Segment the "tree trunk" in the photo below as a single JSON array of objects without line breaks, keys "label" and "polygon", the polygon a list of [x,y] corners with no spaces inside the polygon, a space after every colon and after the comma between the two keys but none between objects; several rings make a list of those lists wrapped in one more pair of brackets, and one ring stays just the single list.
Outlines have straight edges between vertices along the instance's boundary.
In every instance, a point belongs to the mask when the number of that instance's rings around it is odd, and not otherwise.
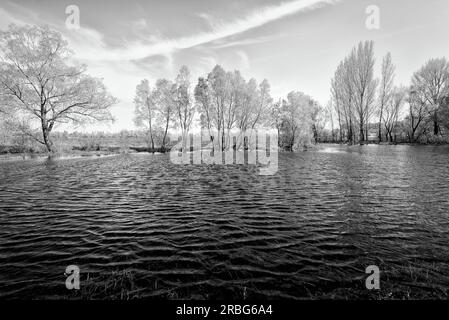
[{"label": "tree trunk", "polygon": [[415,140],[414,135],[415,135],[415,131],[413,128],[412,131],[409,137],[410,144],[411,142],[412,144]]},{"label": "tree trunk", "polygon": [[315,123],[314,125],[313,123],[312,128],[314,139],[315,144],[317,144],[318,140],[318,133],[316,127]]},{"label": "tree trunk", "polygon": [[[164,153],[165,151],[165,142],[168,130],[169,122],[169,118],[167,118],[166,127],[164,132],[164,136],[163,136],[161,149]],[[153,148],[154,150],[154,147]]]},{"label": "tree trunk", "polygon": [[378,128],[378,133],[379,143],[382,142],[382,126],[381,128],[382,120],[383,108],[381,108],[380,113]]},{"label": "tree trunk", "polygon": [[190,146],[190,143],[188,143],[189,137],[187,133],[186,129],[182,129],[182,150],[183,152],[190,151],[190,147],[189,149],[187,149],[188,144]]},{"label": "tree trunk", "polygon": [[45,119],[46,114],[42,111],[45,109],[41,108],[41,123],[42,127],[43,141],[45,145],[48,152],[51,153],[53,152],[53,145],[50,139],[50,133],[52,129],[52,125],[49,126],[46,117]]},{"label": "tree trunk", "polygon": [[359,137],[361,145],[364,141],[364,132],[363,125],[364,127],[363,121],[360,121],[360,137]]},{"label": "tree trunk", "polygon": [[352,145],[353,139],[353,135],[352,124],[352,120],[350,117],[349,122],[349,130],[348,135],[349,135],[348,139],[349,137],[349,141]]},{"label": "tree trunk", "polygon": [[436,112],[435,111],[434,118],[434,135],[438,135],[439,133],[439,128],[437,116]]},{"label": "tree trunk", "polygon": [[154,141],[152,131],[152,127],[151,120],[149,120],[149,132],[151,144],[152,153],[154,153]]},{"label": "tree trunk", "polygon": [[339,124],[339,133],[340,143],[342,143],[343,139],[342,132],[342,128],[340,116],[339,114],[339,120],[338,118]]},{"label": "tree trunk", "polygon": [[369,134],[368,121],[366,121],[365,126],[365,141],[368,141],[369,137]]},{"label": "tree trunk", "polygon": [[51,140],[50,139],[49,134],[50,136],[50,130],[49,132],[48,128],[43,128],[43,138],[46,148],[49,153],[52,153],[54,151],[53,148],[53,144]]}]

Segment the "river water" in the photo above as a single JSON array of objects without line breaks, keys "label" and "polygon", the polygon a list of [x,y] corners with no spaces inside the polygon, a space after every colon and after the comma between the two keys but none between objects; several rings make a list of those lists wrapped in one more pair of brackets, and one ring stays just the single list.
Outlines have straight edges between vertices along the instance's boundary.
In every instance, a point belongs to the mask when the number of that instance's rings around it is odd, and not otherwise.
[{"label": "river water", "polygon": [[[260,176],[256,167],[241,165],[179,165],[171,163],[168,155],[134,154],[95,158],[26,160],[0,163],[0,297],[9,298],[170,298],[218,299],[325,298],[447,298],[449,285],[449,148],[445,146],[328,146],[314,151],[279,154],[279,171],[274,176]],[[66,290],[64,270],[69,265],[78,265],[81,273],[81,291]],[[371,291],[365,288],[366,268],[369,264],[379,266],[381,291]]]}]

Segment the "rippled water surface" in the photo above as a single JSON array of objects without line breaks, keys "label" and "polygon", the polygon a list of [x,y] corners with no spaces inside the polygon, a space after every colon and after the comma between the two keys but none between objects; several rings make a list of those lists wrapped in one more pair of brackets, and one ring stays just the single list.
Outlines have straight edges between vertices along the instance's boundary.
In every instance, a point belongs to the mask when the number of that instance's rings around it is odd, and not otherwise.
[{"label": "rippled water surface", "polygon": [[[110,157],[50,160],[30,160],[0,163],[0,296],[11,298],[66,298],[78,294],[65,288],[65,267],[73,263],[81,268],[81,290],[89,298],[127,297],[198,298],[372,298],[447,297],[449,285],[449,147],[374,146],[352,147],[328,146],[317,151],[279,154],[279,172],[273,176],[259,176],[256,168],[249,166],[174,165],[170,163],[168,155],[135,154]],[[381,290],[374,293],[365,288],[365,268],[372,264],[379,266],[381,273]]]}]

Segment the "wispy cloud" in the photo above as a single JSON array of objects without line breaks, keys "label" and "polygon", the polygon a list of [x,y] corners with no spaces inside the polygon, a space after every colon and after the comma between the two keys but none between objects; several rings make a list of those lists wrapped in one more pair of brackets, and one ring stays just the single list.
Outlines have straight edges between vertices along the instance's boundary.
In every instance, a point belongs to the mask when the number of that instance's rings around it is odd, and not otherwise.
[{"label": "wispy cloud", "polygon": [[[202,45],[227,38],[257,28],[266,24],[300,12],[309,11],[339,2],[341,0],[296,0],[256,9],[245,16],[234,20],[220,21],[208,13],[198,13],[201,18],[208,20],[212,30],[189,36],[171,39],[160,36],[148,35],[144,40],[142,36],[131,42],[125,42],[121,48],[113,48],[105,42],[103,34],[96,30],[82,25],[80,29],[75,31],[66,30],[62,23],[58,24],[54,23],[52,25],[66,36],[74,50],[77,57],[81,59],[95,61],[112,61],[137,60],[156,55],[169,56],[176,51]],[[0,13],[4,25],[10,22],[21,23],[21,16],[14,16],[1,9]],[[133,27],[141,30],[146,28],[147,24],[144,18],[133,22]],[[29,24],[31,12],[26,12],[26,18],[23,22]],[[35,16],[32,22],[39,23],[39,18]]]},{"label": "wispy cloud", "polygon": [[[102,43],[96,46],[90,46],[81,50],[76,54],[81,58],[89,60],[95,60],[99,59],[104,60],[118,61],[123,60],[135,60],[154,55],[169,54],[177,50],[185,49],[208,43],[242,33],[299,12],[316,9],[321,7],[339,2],[339,0],[294,0],[296,1],[285,2],[278,5],[267,6],[256,10],[244,17],[230,22],[211,23],[213,27],[212,31],[202,33],[192,36],[183,37],[176,39],[163,39],[147,44],[139,42],[127,44],[126,48],[111,49]],[[202,14],[201,16],[206,19],[212,18],[209,14]]]},{"label": "wispy cloud", "polygon": [[[92,28],[87,19],[81,19],[81,28],[77,30],[69,30],[65,28],[65,16],[48,16],[27,6],[6,2],[0,6],[0,29],[4,30],[9,23],[24,24],[46,24],[62,33],[69,43],[77,58],[88,65],[90,75],[101,77],[111,92],[120,99],[120,103],[112,110],[117,119],[116,126],[122,128],[132,127],[132,99],[136,86],[142,78],[147,78],[152,82],[161,77],[174,78],[179,61],[189,66],[193,79],[206,73],[217,63],[230,70],[237,69],[248,72],[248,76],[253,76],[257,54],[244,46],[246,44],[263,43],[280,37],[282,35],[260,35],[241,38],[232,37],[289,16],[334,4],[340,0],[290,0],[290,1],[257,8],[245,13],[234,14],[230,19],[221,20],[214,16],[214,11],[195,14],[209,23],[198,33],[170,38],[164,36],[161,31],[156,29],[154,22],[147,17],[130,21],[125,19],[120,21],[127,29],[126,36],[130,35],[131,41],[124,39],[124,35],[110,32],[107,26],[102,29]],[[290,29],[285,34],[291,35]],[[263,54],[269,55],[270,51]],[[262,72],[264,78],[266,73]]]}]

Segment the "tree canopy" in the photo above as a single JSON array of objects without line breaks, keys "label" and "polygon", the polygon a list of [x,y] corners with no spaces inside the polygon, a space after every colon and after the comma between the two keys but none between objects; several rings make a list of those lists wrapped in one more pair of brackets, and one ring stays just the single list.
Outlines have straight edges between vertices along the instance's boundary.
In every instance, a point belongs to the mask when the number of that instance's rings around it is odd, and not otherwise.
[{"label": "tree canopy", "polygon": [[[67,43],[59,33],[47,27],[11,25],[8,30],[0,33],[0,81],[1,103],[9,113],[15,113],[30,121],[31,125],[23,128],[24,133],[43,145],[51,152],[53,148],[50,135],[55,126],[62,123],[82,124],[88,121],[105,121],[113,119],[109,108],[118,101],[108,91],[100,78],[95,78],[86,74],[86,66],[79,64],[73,60]],[[37,124],[41,130],[39,135],[34,128]]]}]

